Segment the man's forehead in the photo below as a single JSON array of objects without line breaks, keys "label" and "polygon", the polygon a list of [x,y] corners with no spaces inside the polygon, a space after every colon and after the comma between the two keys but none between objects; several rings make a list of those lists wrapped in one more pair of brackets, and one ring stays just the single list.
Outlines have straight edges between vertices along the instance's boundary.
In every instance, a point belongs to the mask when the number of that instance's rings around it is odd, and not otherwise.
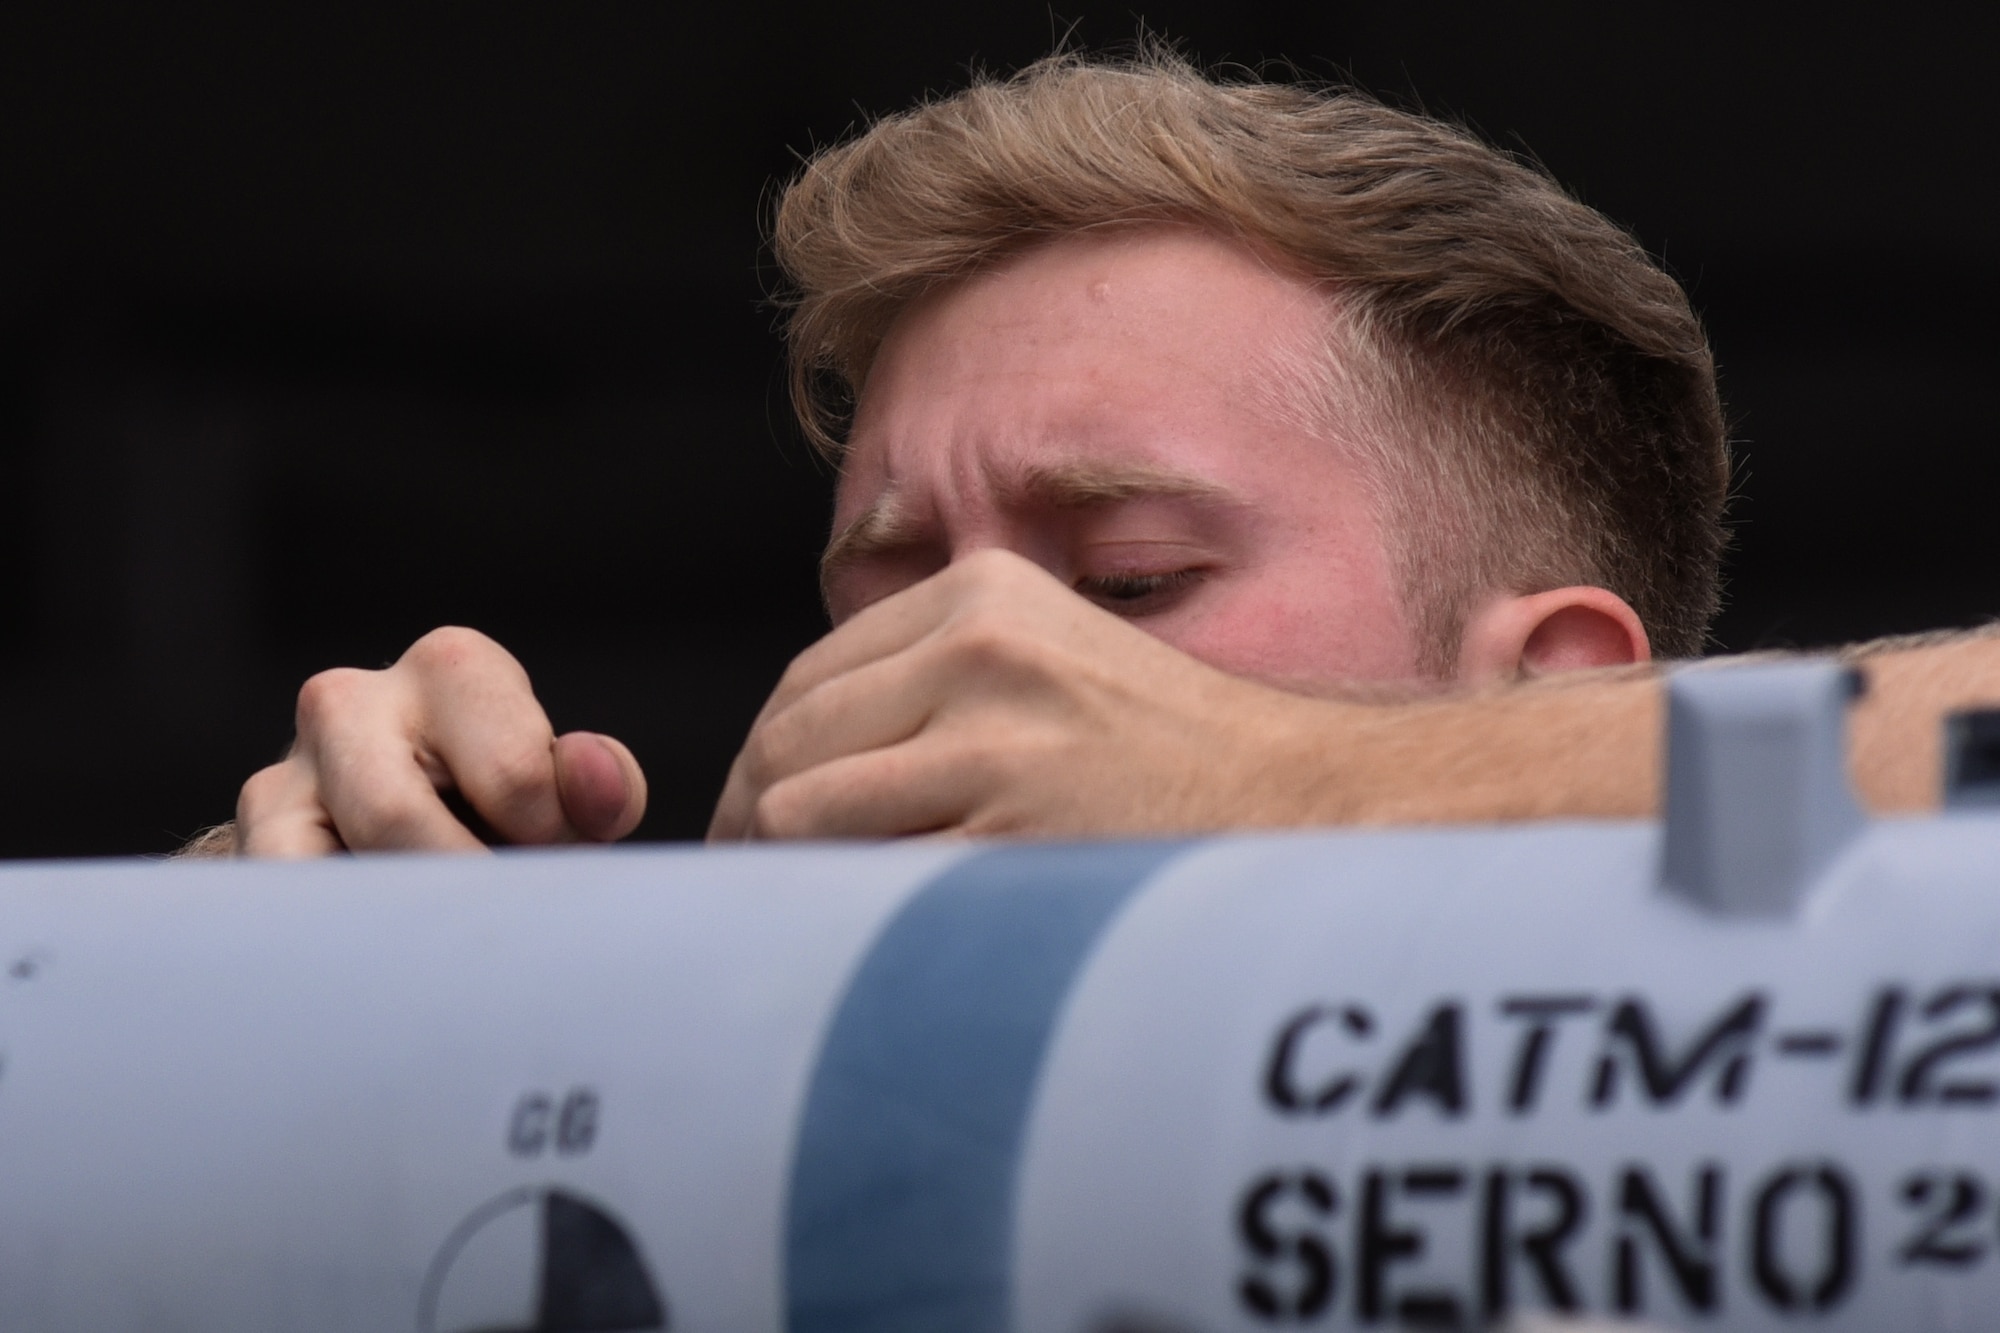
[{"label": "man's forehead", "polygon": [[1327,348],[1330,296],[1273,269],[1241,245],[1180,227],[1059,240],[926,299],[893,326],[863,386],[836,504],[828,568],[865,553],[949,542],[983,507],[1075,509],[1146,497],[1261,505],[1298,484],[1297,468],[1327,461],[1318,448],[1300,453],[1300,435],[1322,446],[1326,430],[1296,399],[1319,397],[1298,382],[1318,383],[1308,368]]},{"label": "man's forehead", "polygon": [[1272,341],[1317,334],[1334,298],[1328,288],[1285,270],[1246,244],[1186,225],[1154,224],[1054,237],[960,280],[943,284],[905,307],[889,326],[859,388],[857,427],[877,415],[885,396],[906,408],[911,400],[931,403],[987,388],[1012,396],[1019,380],[1083,382],[1125,370],[1143,381],[1167,375],[1180,387],[1233,382],[1265,369],[1264,354]]}]

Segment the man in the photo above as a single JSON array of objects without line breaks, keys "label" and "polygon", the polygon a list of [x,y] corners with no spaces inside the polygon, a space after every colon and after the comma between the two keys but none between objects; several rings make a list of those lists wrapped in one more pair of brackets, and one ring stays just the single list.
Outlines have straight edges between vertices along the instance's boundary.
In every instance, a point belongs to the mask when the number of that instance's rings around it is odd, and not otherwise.
[{"label": "man", "polygon": [[[717,807],[711,837],[1114,833],[1341,820],[1635,812],[1651,804],[1657,690],[1643,678],[1505,691],[1482,703],[1450,692],[1695,653],[1714,605],[1727,467],[1711,359],[1685,296],[1624,234],[1538,174],[1446,127],[1356,98],[1270,85],[1218,86],[1169,56],[1107,65],[1064,56],[887,121],[811,161],[780,204],[774,248],[797,293],[787,332],[803,424],[842,466],[823,578],[835,631],[796,660],[753,729]],[[305,686],[294,753],[245,785],[233,845],[254,855],[481,845],[440,794],[454,789],[495,835],[514,842],[617,838],[638,821],[645,782],[628,751],[605,736],[554,737],[513,659],[471,631],[438,631],[386,672],[327,672]]]}]

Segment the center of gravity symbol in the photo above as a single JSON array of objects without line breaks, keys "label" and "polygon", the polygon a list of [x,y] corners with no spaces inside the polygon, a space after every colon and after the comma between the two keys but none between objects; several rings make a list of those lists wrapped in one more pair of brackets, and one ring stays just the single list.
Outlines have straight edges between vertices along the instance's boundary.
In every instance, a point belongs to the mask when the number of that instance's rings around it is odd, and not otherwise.
[{"label": "center of gravity symbol", "polygon": [[561,1189],[521,1188],[482,1205],[453,1231],[430,1266],[420,1300],[418,1325],[422,1333],[637,1333],[668,1328],[666,1310],[634,1242],[620,1223],[599,1205]]}]

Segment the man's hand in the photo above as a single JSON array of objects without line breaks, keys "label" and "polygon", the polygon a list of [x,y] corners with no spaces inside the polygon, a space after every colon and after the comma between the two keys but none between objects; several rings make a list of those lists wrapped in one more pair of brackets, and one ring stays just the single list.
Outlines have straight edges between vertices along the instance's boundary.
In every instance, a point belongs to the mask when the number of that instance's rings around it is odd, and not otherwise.
[{"label": "man's hand", "polygon": [[239,795],[234,849],[239,855],[305,857],[345,850],[478,850],[486,844],[447,804],[452,791],[495,838],[515,844],[615,840],[631,832],[645,811],[646,783],[635,758],[620,741],[578,731],[557,738],[519,663],[494,641],[472,630],[444,627],[419,639],[393,666],[379,671],[336,669],[312,677],[298,695],[297,739],[285,760],[252,776]]},{"label": "man's hand", "polygon": [[958,561],[938,575],[866,609],[796,659],[760,715],[736,761],[710,827],[710,840],[898,835],[937,832],[1008,836],[1119,835],[1314,821],[1336,772],[1299,746],[1299,713],[1332,706],[1224,675],[1094,606],[1018,555],[988,550]]},{"label": "man's hand", "polygon": [[[1220,674],[1087,603],[1023,560],[996,552],[978,555],[861,613],[796,660],[751,731],[711,824],[711,839],[870,836],[949,831],[983,835],[1093,836],[1312,825],[1468,823],[1559,817],[1643,818],[1659,808],[1663,693],[1657,670],[1624,668],[1566,673],[1521,684],[1372,703],[1296,696]],[[1865,805],[1881,814],[1931,810],[1939,803],[1940,734],[1947,713],[2000,702],[2000,628],[1859,645],[1845,654],[1868,670],[1871,687],[1851,716],[1850,771]]]}]

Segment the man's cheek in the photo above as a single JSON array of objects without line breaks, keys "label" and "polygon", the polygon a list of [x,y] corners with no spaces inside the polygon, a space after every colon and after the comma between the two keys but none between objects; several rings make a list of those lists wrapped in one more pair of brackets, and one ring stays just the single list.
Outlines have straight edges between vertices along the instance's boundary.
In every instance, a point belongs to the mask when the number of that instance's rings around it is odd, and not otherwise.
[{"label": "man's cheek", "polygon": [[1305,641],[1301,619],[1283,604],[1272,600],[1234,597],[1219,605],[1213,604],[1136,622],[1165,642],[1207,664],[1234,675],[1275,682],[1295,674],[1300,665],[1324,655]]},{"label": "man's cheek", "polygon": [[1167,643],[1227,673],[1287,689],[1309,691],[1349,681],[1387,681],[1412,679],[1420,674],[1413,638],[1399,611],[1274,596],[1240,597],[1146,627]]}]

